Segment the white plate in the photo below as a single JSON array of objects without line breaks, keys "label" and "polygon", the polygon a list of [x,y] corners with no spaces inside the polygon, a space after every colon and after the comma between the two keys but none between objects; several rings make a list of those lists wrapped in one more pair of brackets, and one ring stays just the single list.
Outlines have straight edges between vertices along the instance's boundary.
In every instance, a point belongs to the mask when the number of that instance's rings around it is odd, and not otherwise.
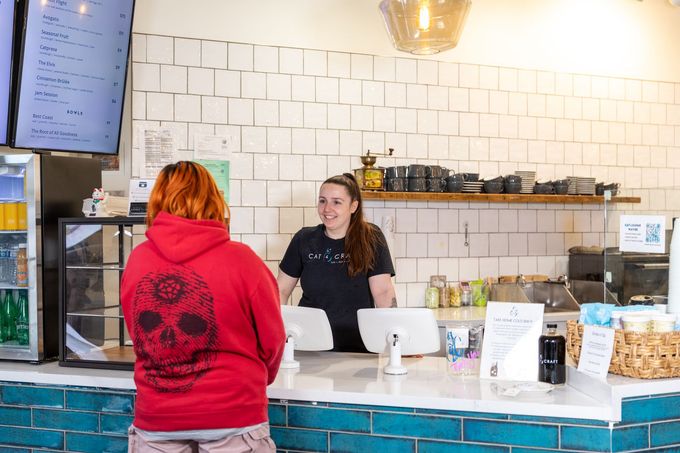
[{"label": "white plate", "polygon": [[519,383],[514,386],[523,393],[547,393],[553,390],[555,388],[552,384],[541,382],[522,382],[524,383]]}]

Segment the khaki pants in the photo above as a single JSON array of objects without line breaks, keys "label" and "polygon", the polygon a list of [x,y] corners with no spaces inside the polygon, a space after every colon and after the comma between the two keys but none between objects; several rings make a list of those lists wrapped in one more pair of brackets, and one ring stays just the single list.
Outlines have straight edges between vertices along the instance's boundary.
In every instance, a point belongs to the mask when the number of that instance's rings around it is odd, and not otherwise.
[{"label": "khaki pants", "polygon": [[247,452],[262,453],[272,453],[277,450],[269,432],[269,426],[266,425],[241,435],[231,436],[220,440],[200,442],[188,440],[150,441],[145,438],[131,426],[128,431],[128,453],[243,453]]}]

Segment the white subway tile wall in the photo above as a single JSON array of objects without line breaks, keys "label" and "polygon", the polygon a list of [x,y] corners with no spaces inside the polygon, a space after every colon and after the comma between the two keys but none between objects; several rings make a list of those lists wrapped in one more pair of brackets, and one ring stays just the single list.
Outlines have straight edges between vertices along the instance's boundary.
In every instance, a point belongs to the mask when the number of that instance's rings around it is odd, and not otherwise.
[{"label": "white subway tile wall", "polygon": [[[232,235],[249,245],[274,272],[293,234],[301,227],[319,223],[315,207],[318,187],[327,177],[361,167],[359,156],[369,149],[377,153],[394,147],[394,156],[379,158],[379,165],[438,164],[457,171],[493,176],[521,170],[535,170],[539,179],[553,179],[574,175],[619,182],[625,195],[641,196],[641,204],[613,204],[606,219],[601,205],[505,204],[455,202],[365,201],[366,218],[380,226],[384,216],[393,216],[396,230],[392,253],[397,264],[395,281],[399,306],[424,306],[424,289],[432,274],[444,274],[449,281],[518,273],[566,274],[569,248],[578,245],[616,245],[619,215],[629,213],[665,214],[669,220],[680,213],[680,197],[674,187],[680,186],[680,84],[500,67],[258,45],[140,34],[134,34],[132,45],[132,79],[133,153],[139,153],[138,133],[146,127],[163,127],[175,132],[179,154],[191,156],[195,134],[226,135],[231,153],[230,198]],[[297,302],[301,294],[297,288],[292,297]]]}]

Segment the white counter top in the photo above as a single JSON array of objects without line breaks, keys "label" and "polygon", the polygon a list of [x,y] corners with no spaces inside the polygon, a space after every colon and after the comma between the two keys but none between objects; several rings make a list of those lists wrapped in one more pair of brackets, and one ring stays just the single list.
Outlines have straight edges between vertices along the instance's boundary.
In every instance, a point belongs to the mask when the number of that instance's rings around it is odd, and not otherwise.
[{"label": "white counter top", "polygon": [[505,397],[497,394],[497,386],[512,386],[509,382],[482,380],[475,376],[453,376],[447,373],[446,359],[438,357],[408,358],[402,359],[409,373],[404,376],[386,376],[381,371],[386,362],[387,358],[369,354],[321,353],[296,353],[296,359],[302,363],[298,372],[282,370],[268,390],[269,397],[277,399],[334,402],[341,403],[479,412],[610,420],[612,409],[609,404],[600,402],[593,398],[568,386],[557,388],[546,394]]},{"label": "white counter top", "polygon": [[[439,326],[444,326],[448,323],[456,324],[471,321],[483,323],[486,316],[486,307],[468,306],[462,307],[438,308],[433,310],[434,314]],[[544,322],[561,322],[579,318],[580,311],[565,311],[561,312],[544,312]]]},{"label": "white counter top", "polygon": [[[574,418],[613,421],[621,420],[621,399],[628,397],[654,395],[680,392],[680,379],[642,380],[610,375],[607,382],[600,382],[569,368],[568,384],[545,394],[529,395],[521,393],[516,397],[499,396],[497,388],[513,385],[507,382],[479,379],[475,376],[460,377],[448,374],[445,357],[404,358],[403,362],[409,371],[405,376],[386,376],[381,371],[387,359],[377,355],[322,352],[318,353],[296,353],[296,359],[302,363],[299,371],[281,370],[276,380],[268,389],[268,396],[273,399],[402,407]],[[38,365],[0,361],[0,381],[30,383],[46,385],[65,385],[117,389],[134,389],[132,372],[68,367],[61,367],[55,362]]]}]

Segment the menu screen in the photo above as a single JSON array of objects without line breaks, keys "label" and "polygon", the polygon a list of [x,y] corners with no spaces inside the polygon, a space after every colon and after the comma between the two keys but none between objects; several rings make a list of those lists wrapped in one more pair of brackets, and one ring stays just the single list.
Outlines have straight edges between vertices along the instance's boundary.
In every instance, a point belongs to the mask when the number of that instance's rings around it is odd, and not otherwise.
[{"label": "menu screen", "polygon": [[0,0],[0,144],[7,144],[7,133],[9,102],[10,83],[13,36],[14,29],[13,25],[15,0]]},{"label": "menu screen", "polygon": [[26,28],[24,36],[19,95],[14,143],[16,147],[95,153],[117,154],[134,0],[29,0],[26,13]]}]

